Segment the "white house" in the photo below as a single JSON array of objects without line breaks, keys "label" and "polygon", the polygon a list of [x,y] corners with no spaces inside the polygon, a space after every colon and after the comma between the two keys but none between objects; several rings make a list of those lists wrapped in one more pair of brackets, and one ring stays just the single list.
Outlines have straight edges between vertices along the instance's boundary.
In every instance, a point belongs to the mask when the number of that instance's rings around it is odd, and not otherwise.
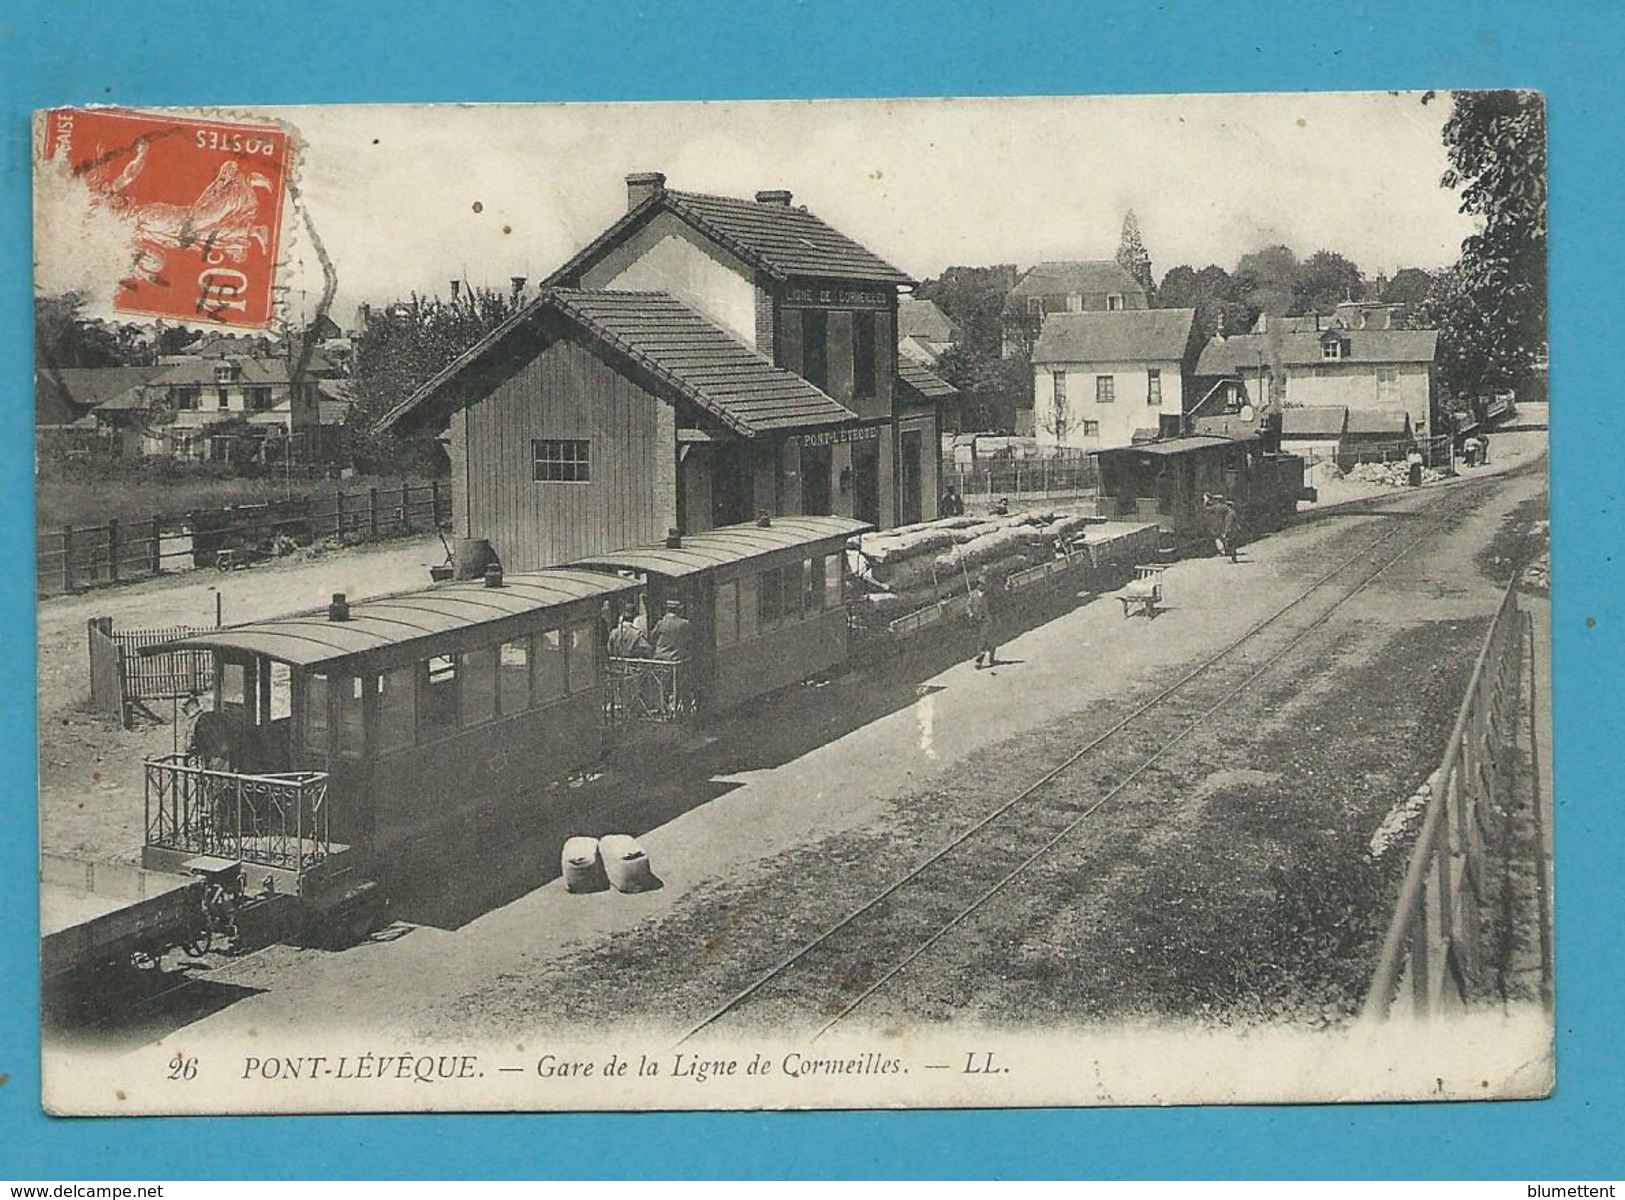
[{"label": "white house", "polygon": [[1041,444],[1097,450],[1179,433],[1190,396],[1200,342],[1193,308],[1051,313],[1046,317],[1034,353],[1034,435]]},{"label": "white house", "polygon": [[1272,332],[1215,339],[1202,352],[1196,371],[1209,386],[1220,379],[1240,379],[1254,397],[1263,397],[1268,390],[1283,407],[1341,407],[1403,413],[1414,436],[1427,437],[1435,427],[1434,367],[1439,333],[1431,329],[1345,328],[1335,326],[1318,331]]}]

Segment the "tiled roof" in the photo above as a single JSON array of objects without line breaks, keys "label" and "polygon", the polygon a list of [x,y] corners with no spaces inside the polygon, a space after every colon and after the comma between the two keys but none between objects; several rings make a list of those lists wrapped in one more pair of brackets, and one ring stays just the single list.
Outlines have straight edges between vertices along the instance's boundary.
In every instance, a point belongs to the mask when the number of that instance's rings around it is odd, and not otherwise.
[{"label": "tiled roof", "polygon": [[1283,437],[1339,436],[1343,433],[1348,417],[1348,409],[1342,406],[1283,407],[1281,432]]},{"label": "tiled roof", "polygon": [[188,360],[168,366],[147,382],[155,386],[170,386],[215,385],[217,381],[215,371],[221,362],[230,362],[238,365],[238,376],[229,382],[236,384],[253,385],[285,384],[290,382],[289,363],[281,357],[260,358],[236,355],[227,355],[213,358]]},{"label": "tiled roof", "polygon": [[1197,375],[1234,375],[1244,368],[1257,371],[1261,352],[1265,364],[1278,363],[1286,367],[1373,363],[1433,363],[1439,334],[1436,330],[1337,330],[1347,348],[1340,360],[1323,359],[1322,341],[1325,331],[1282,334],[1247,334],[1209,342],[1198,361]]},{"label": "tiled roof", "polygon": [[534,330],[540,315],[555,312],[611,349],[619,357],[648,372],[733,431],[747,437],[779,429],[839,424],[857,420],[857,415],[796,374],[779,367],[663,292],[582,291],[550,287],[384,416],[378,428],[385,431],[419,413],[433,408],[455,381],[501,345]]},{"label": "tiled roof", "polygon": [[1140,283],[1115,260],[1090,260],[1086,261],[1046,261],[1033,266],[1020,277],[1009,295],[1011,300],[1019,300],[1031,296],[1144,293]]},{"label": "tiled roof", "polygon": [[144,383],[160,370],[153,366],[138,367],[120,366],[96,368],[38,368],[35,375],[37,420],[41,423],[64,424],[73,421],[87,410],[101,405],[130,388]]},{"label": "tiled roof", "polygon": [[750,434],[784,428],[855,421],[857,415],[799,376],[774,364],[665,293],[554,290],[550,293],[557,306],[676,387],[680,393],[741,433]]},{"label": "tiled roof", "polygon": [[1035,363],[1073,363],[1181,360],[1189,343],[1195,317],[1194,308],[1155,309],[1054,313],[1046,317],[1032,357]]},{"label": "tiled roof", "polygon": [[909,296],[898,296],[897,335],[900,340],[909,336],[916,336],[927,342],[952,342],[957,340],[958,332],[953,323],[934,301],[919,299]]},{"label": "tiled roof", "polygon": [[676,210],[709,226],[748,261],[753,260],[776,276],[815,276],[910,285],[915,281],[804,209],[789,206],[667,190],[664,195]]},{"label": "tiled roof", "polygon": [[907,357],[899,357],[897,361],[897,376],[907,386],[928,399],[950,398],[959,395],[959,390],[923,365]]},{"label": "tiled roof", "polygon": [[672,212],[746,262],[781,280],[795,276],[910,286],[916,281],[801,207],[661,189],[625,215],[543,282],[544,287],[578,283],[581,273],[609,247],[660,211]]},{"label": "tiled roof", "polygon": [[1403,410],[1377,409],[1356,409],[1348,411],[1347,433],[1352,434],[1403,437],[1409,433],[1409,414]]}]

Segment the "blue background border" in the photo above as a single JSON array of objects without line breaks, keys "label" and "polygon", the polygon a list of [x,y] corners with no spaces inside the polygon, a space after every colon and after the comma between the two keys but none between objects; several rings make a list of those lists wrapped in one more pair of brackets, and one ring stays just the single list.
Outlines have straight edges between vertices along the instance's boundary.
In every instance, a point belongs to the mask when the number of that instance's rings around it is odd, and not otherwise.
[{"label": "blue background border", "polygon": [[[1621,984],[1621,806],[1608,781],[1620,632],[1615,481],[1609,467],[1605,368],[1617,360],[1622,175],[1618,131],[1625,19],[1613,4],[1342,3],[1112,4],[649,3],[276,4],[14,3],[0,10],[0,532],[4,738],[0,740],[0,986],[0,1176],[14,1179],[633,1176],[1526,1177],[1620,1177]],[[1559,1092],[1553,1101],[1509,1104],[1176,1110],[277,1119],[61,1121],[38,1110],[34,812],[33,640],[28,113],[65,103],[186,104],[720,98],[1442,88],[1532,86],[1548,93],[1551,152],[1552,356],[1559,413],[1553,435],[1559,815]]]}]

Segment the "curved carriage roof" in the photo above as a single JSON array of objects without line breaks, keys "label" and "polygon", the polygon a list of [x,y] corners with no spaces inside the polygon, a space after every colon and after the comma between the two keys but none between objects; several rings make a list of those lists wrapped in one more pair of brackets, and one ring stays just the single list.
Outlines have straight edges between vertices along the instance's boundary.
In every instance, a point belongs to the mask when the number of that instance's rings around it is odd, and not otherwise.
[{"label": "curved carriage roof", "polygon": [[1255,434],[1232,436],[1213,434],[1193,434],[1128,446],[1103,448],[1095,453],[1101,456],[1113,456],[1123,454],[1147,454],[1162,457],[1185,455],[1228,445],[1243,445],[1260,442],[1260,438]]},{"label": "curved carriage roof", "polygon": [[784,516],[772,518],[772,525],[740,524],[683,536],[680,547],[672,548],[661,543],[619,550],[580,561],[572,566],[628,569],[677,579],[786,550],[847,538],[874,529],[869,523],[833,516]]},{"label": "curved carriage roof", "polygon": [[327,608],[203,632],[145,648],[141,652],[148,655],[183,649],[240,651],[264,656],[296,667],[313,668],[355,656],[585,601],[607,598],[635,589],[635,582],[604,574],[568,568],[552,568],[506,576],[501,588],[489,588],[481,581],[448,583],[417,591],[352,602],[348,621],[330,621]]}]

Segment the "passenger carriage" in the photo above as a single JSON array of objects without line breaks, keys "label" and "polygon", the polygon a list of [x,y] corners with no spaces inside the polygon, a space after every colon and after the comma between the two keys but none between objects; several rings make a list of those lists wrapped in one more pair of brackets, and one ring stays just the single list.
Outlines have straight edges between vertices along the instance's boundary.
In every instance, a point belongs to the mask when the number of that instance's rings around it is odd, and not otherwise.
[{"label": "passenger carriage", "polygon": [[148,648],[144,653],[205,649],[215,655],[215,710],[229,731],[224,761],[205,763],[180,754],[147,761],[146,867],[195,872],[200,864],[241,863],[247,889],[318,898],[355,889],[373,856],[399,849],[452,822],[594,763],[605,752],[601,607],[620,603],[638,589],[631,580],[581,570],[550,569],[428,589],[350,604],[340,595],[324,610],[209,631]]},{"label": "passenger carriage", "polygon": [[[847,621],[844,603],[843,552],[847,538],[872,529],[870,524],[836,516],[777,516],[693,534],[672,534],[665,542],[593,556],[572,566],[619,573],[646,585],[645,605],[651,628],[671,599],[679,602],[693,629],[693,651],[688,663],[622,659],[611,664],[616,710],[669,721],[690,712],[715,713],[734,708],[754,698],[833,668],[847,657]],[[650,696],[670,698],[651,706]]]}]

